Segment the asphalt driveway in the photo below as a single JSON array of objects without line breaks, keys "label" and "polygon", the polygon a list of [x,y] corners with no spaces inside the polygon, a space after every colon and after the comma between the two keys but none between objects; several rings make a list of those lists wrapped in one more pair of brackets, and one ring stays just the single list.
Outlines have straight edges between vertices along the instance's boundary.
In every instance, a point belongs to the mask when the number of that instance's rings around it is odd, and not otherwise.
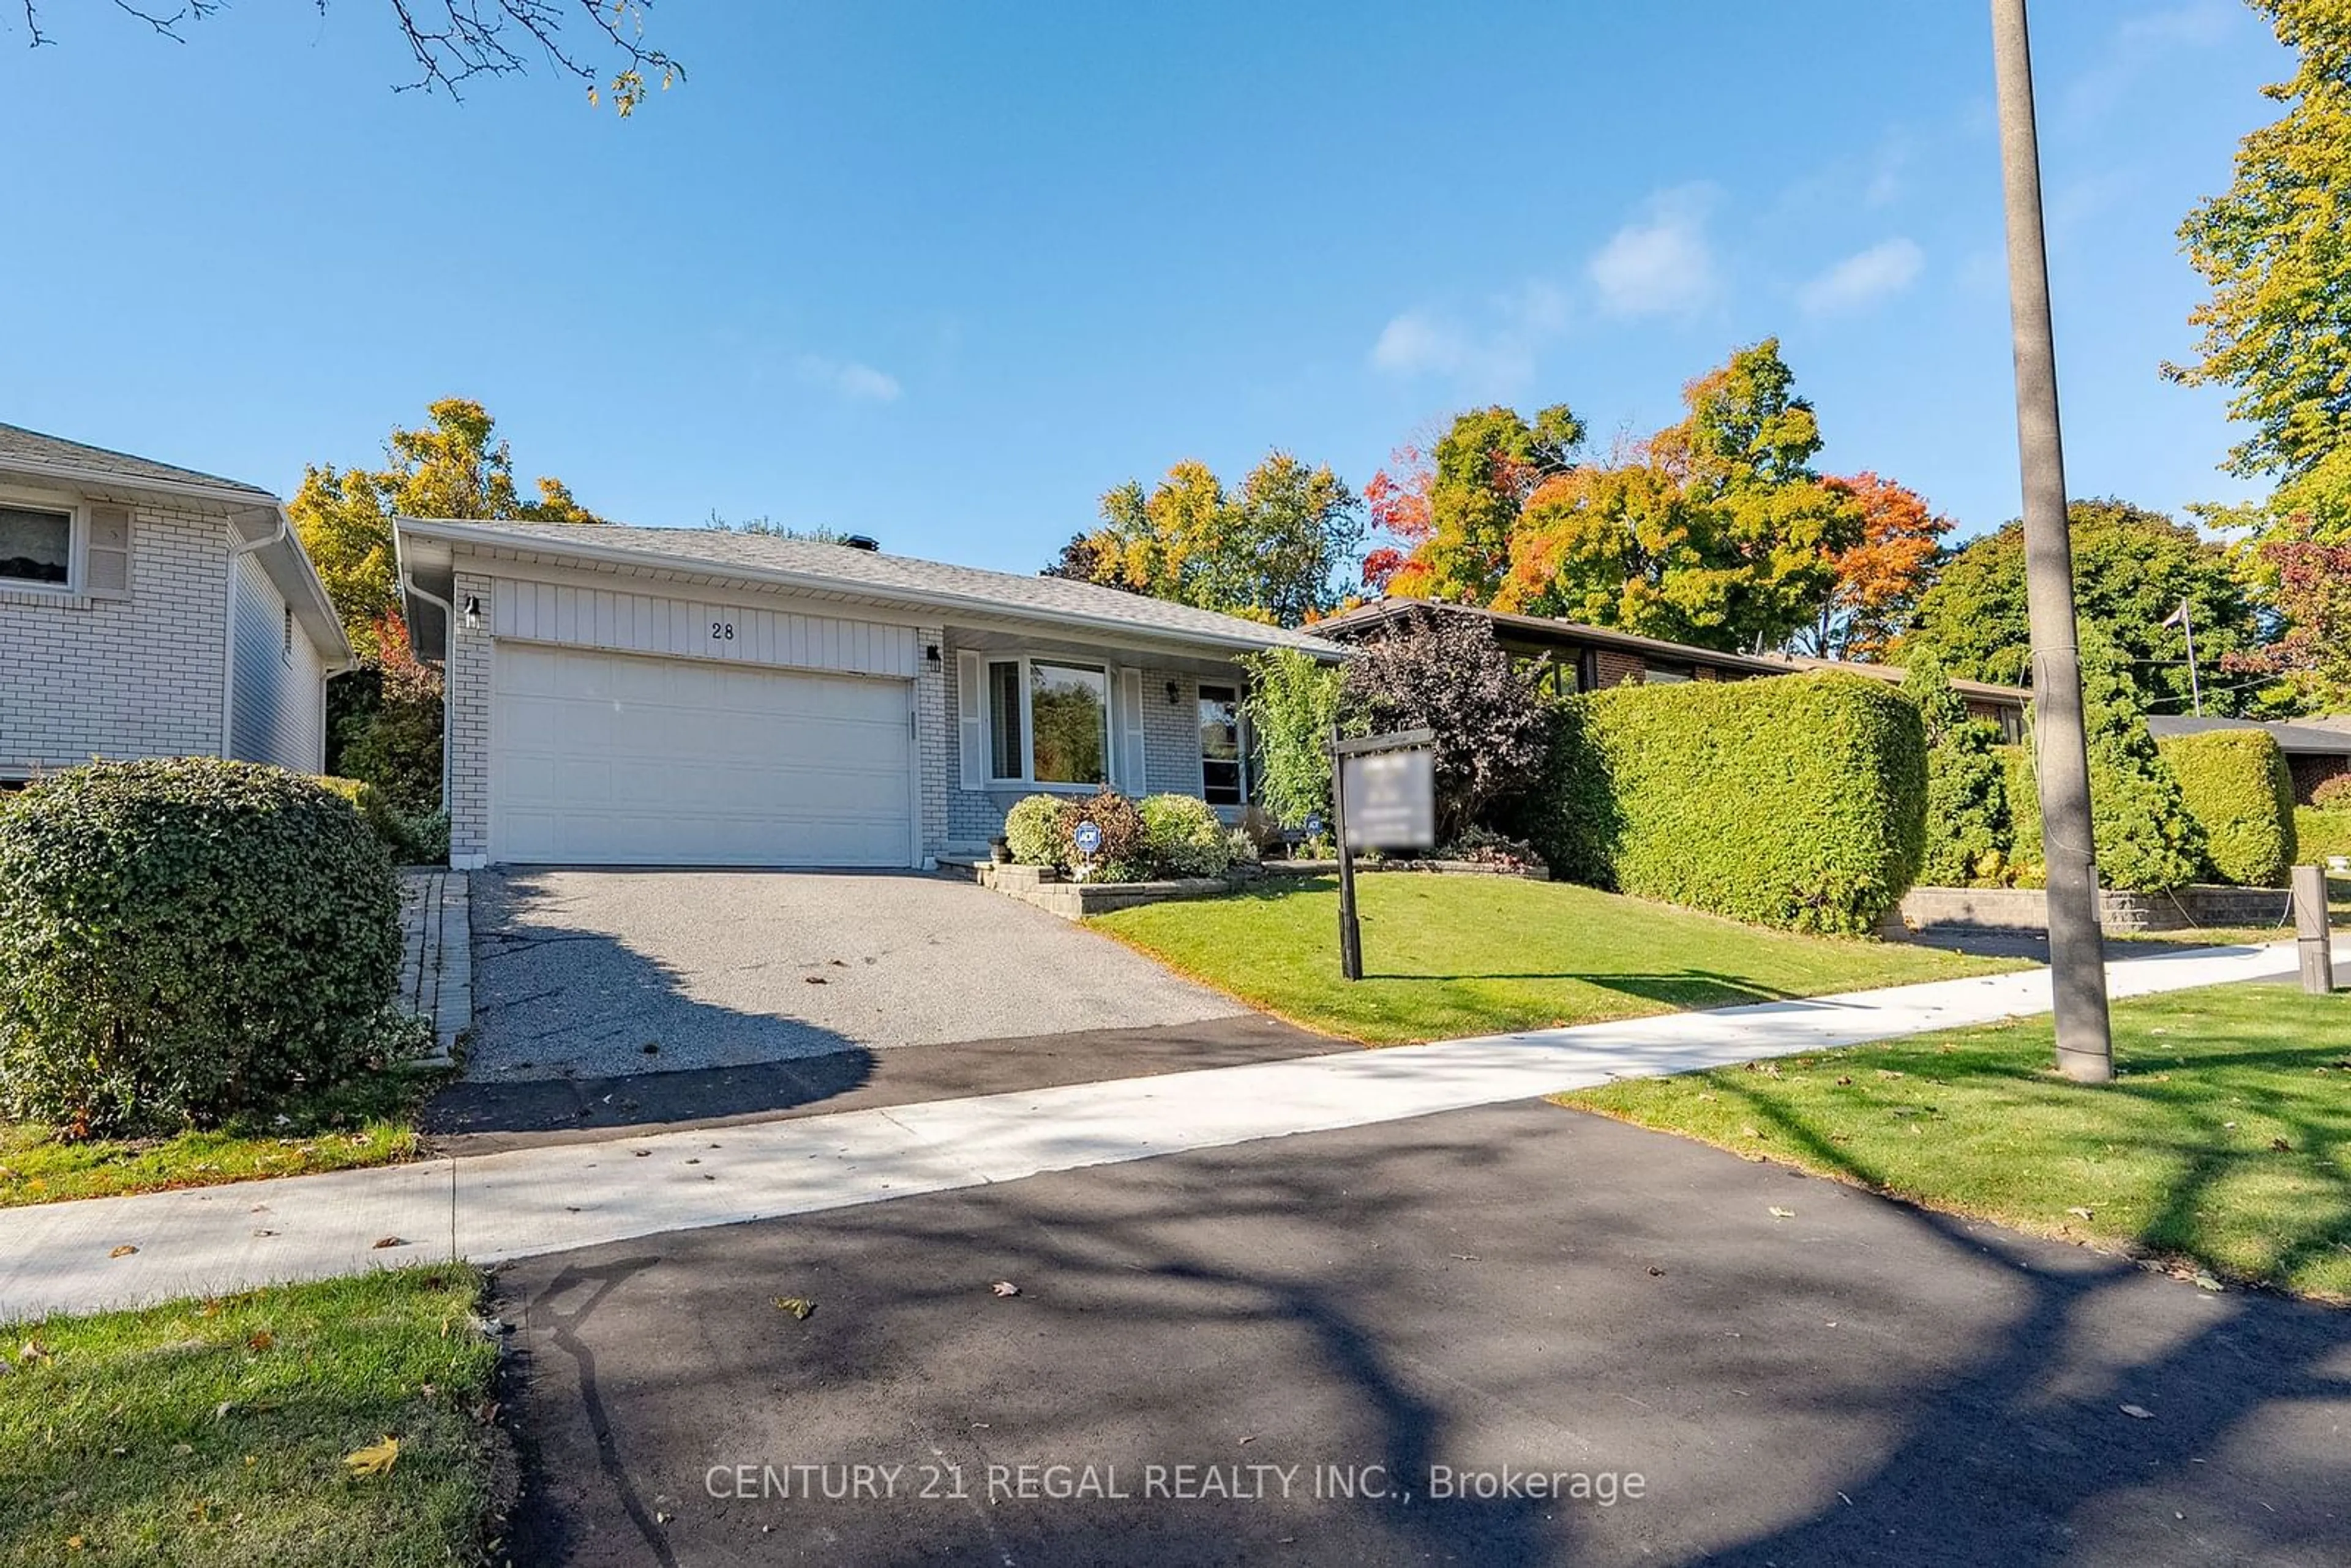
[{"label": "asphalt driveway", "polygon": [[972,884],[942,876],[828,873],[540,870],[476,874],[473,893],[475,1022],[467,1077],[489,1082],[725,1068],[963,1041],[1179,1025],[1246,1015],[1248,1009],[1096,935]]},{"label": "asphalt driveway", "polygon": [[2329,1564],[2351,1562],[2351,1313],[2179,1283],[2120,1260],[1919,1211],[1732,1155],[1540,1103],[1520,1103],[963,1189],[783,1221],[664,1235],[506,1266],[498,1286],[517,1353],[507,1403],[525,1441],[525,1500],[507,1539],[517,1560],[548,1564],[1451,1563]]}]

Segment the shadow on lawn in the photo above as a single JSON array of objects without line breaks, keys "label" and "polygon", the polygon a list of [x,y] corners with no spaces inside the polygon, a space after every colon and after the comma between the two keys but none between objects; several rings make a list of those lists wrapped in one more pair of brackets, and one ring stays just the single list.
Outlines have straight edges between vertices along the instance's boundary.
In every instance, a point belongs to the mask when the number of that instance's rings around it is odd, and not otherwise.
[{"label": "shadow on lawn", "polygon": [[[1996,1056],[1961,1052],[1915,1062],[1900,1044],[1863,1051],[1903,1061],[1923,1098],[1941,1088],[1995,1087],[2011,1100],[2019,1088],[2117,1097],[2138,1112],[2133,1125],[2119,1130],[2135,1153],[2165,1159],[2171,1168],[2158,1207],[2127,1241],[2145,1255],[2191,1260],[2224,1273],[2244,1274],[2222,1262],[2203,1221],[2220,1207],[2220,1189],[2231,1182],[2274,1180],[2282,1159],[2300,1157],[2293,1174],[2323,1188],[2293,1206],[2283,1223],[2292,1231],[2252,1282],[2283,1289],[2313,1260],[2351,1251],[2351,1168],[2325,1155],[2345,1142],[2345,1113],[2328,1114],[2325,1095],[2299,1099],[2278,1092],[2276,1081],[2341,1082],[2351,1092],[2351,1036],[2305,1046],[2277,1046],[2247,1039],[2239,1050],[2211,1051],[2205,1036],[2191,1053],[2123,1040],[2117,1043],[2118,1078],[2095,1090],[2060,1084],[2052,1071],[2008,1052]],[[1906,1195],[1898,1179],[1774,1096],[1751,1087],[1732,1071],[1717,1071],[1708,1082],[1806,1164],[1877,1192]],[[2242,1134],[2239,1123],[2283,1125],[2285,1149]]]},{"label": "shadow on lawn", "polygon": [[1574,981],[1680,1008],[1712,1008],[1802,999],[1802,994],[1761,985],[1750,978],[1706,970],[1689,969],[1652,973],[1580,972],[1570,970],[1541,971],[1462,971],[1447,973],[1414,974],[1388,971],[1366,971],[1364,980],[1437,983],[1459,981]]}]

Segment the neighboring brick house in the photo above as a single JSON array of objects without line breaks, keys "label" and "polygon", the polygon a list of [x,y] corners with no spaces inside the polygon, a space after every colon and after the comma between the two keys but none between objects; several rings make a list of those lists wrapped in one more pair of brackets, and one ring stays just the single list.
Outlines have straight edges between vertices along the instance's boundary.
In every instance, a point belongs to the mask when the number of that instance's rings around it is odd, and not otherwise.
[{"label": "neighboring brick house", "polygon": [[254,486],[0,424],[0,784],[94,759],[184,755],[222,755],[315,773],[324,768],[324,681],[351,664],[351,649],[277,497]]},{"label": "neighboring brick house", "polygon": [[395,538],[414,646],[445,667],[453,862],[910,866],[985,851],[1011,804],[1029,793],[1120,790],[1196,794],[1236,820],[1250,791],[1238,654],[1287,646],[1336,660],[1343,651],[1319,638],[1081,582],[988,571],[880,553],[869,541],[831,543],[698,529],[399,519]]},{"label": "neighboring brick house", "polygon": [[[1816,659],[1778,653],[1750,655],[1703,648],[1573,622],[1409,599],[1377,601],[1314,625],[1315,633],[1349,643],[1384,634],[1425,612],[1477,615],[1490,623],[1502,647],[1521,659],[1544,659],[1553,690],[1591,692],[1622,685],[1765,678],[1802,671],[1835,670],[1898,684],[1906,674],[1899,666]],[[2024,689],[1968,680],[1953,680],[1950,685],[1965,698],[1970,715],[1997,724],[2010,740],[2022,738],[2032,694]]]}]

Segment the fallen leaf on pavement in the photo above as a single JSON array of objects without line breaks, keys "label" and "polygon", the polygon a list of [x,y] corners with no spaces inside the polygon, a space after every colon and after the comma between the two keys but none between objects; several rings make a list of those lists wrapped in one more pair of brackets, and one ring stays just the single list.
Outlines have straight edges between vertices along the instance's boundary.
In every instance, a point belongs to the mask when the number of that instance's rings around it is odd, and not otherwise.
[{"label": "fallen leaf on pavement", "polygon": [[805,982],[813,985],[824,985],[830,982],[824,976],[803,976]]},{"label": "fallen leaf on pavement", "polygon": [[991,1288],[994,1294],[1001,1299],[1020,1295],[1020,1288],[1016,1284],[1008,1281],[999,1281],[995,1282]]},{"label": "fallen leaf on pavement", "polygon": [[1770,1214],[1776,1218],[1787,1218],[1795,1217],[1794,1211],[1777,1206],[1771,1206],[1769,1210]]},{"label": "fallen leaf on pavement", "polygon": [[134,1245],[125,1244],[115,1247],[109,1254],[110,1259],[117,1259],[135,1254],[140,1249]]},{"label": "fallen leaf on pavement", "polygon": [[2193,1281],[2199,1289],[2216,1293],[2224,1291],[2225,1287],[2220,1280],[2209,1273],[2200,1273],[2196,1275]]},{"label": "fallen leaf on pavement", "polygon": [[361,1448],[345,1456],[343,1462],[354,1477],[380,1477],[390,1472],[398,1458],[401,1447],[398,1437],[386,1435],[376,1444]]},{"label": "fallen leaf on pavement", "polygon": [[405,1239],[396,1236],[388,1236],[378,1239],[371,1245],[373,1249],[380,1249],[401,1247],[408,1244]]},{"label": "fallen leaf on pavement", "polygon": [[2144,1407],[2132,1404],[2126,1404],[2119,1406],[2121,1413],[2135,1419],[2151,1419],[2153,1413]]},{"label": "fallen leaf on pavement", "polygon": [[777,1310],[789,1314],[797,1320],[805,1321],[817,1310],[817,1303],[811,1299],[800,1297],[788,1297],[778,1296],[771,1298],[771,1303]]}]

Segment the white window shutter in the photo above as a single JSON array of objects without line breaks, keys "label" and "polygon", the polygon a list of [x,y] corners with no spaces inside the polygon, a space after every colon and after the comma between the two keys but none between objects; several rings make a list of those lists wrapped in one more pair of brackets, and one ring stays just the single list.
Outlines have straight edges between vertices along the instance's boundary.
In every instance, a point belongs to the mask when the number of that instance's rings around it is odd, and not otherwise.
[{"label": "white window shutter", "polygon": [[89,507],[84,591],[93,598],[128,599],[131,586],[130,563],[131,524],[130,508],[118,505],[99,504]]},{"label": "white window shutter", "polygon": [[984,716],[987,695],[981,655],[969,651],[957,653],[960,787],[969,790],[984,789],[987,779],[987,762]]},{"label": "white window shutter", "polygon": [[1143,703],[1143,671],[1134,668],[1119,670],[1119,716],[1122,730],[1118,758],[1123,763],[1121,787],[1128,795],[1139,797],[1147,790]]}]

